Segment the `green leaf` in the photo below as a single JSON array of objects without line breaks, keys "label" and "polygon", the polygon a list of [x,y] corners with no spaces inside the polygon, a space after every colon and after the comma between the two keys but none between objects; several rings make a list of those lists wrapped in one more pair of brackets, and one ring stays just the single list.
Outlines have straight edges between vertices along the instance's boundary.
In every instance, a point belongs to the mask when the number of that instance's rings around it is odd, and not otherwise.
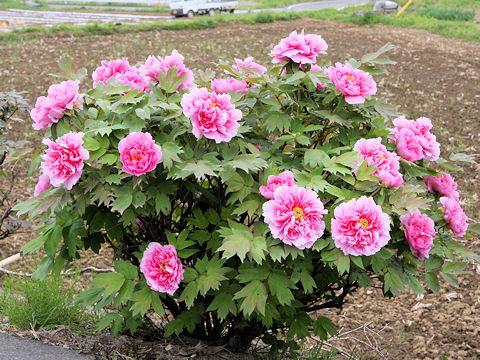
[{"label": "green leaf", "polygon": [[51,228],[40,235],[40,236],[35,239],[30,241],[26,244],[24,245],[22,249],[22,253],[23,255],[27,255],[36,252],[39,248],[43,246],[47,240],[50,232],[51,232]]},{"label": "green leaf", "polygon": [[113,201],[112,206],[112,211],[117,211],[121,214],[123,214],[126,209],[132,204],[133,198],[132,189],[129,187],[120,187],[122,188],[118,188],[117,192],[114,194],[118,197]]},{"label": "green leaf", "polygon": [[112,165],[116,163],[118,159],[118,155],[116,154],[106,154],[97,160],[100,164]]},{"label": "green leaf", "polygon": [[212,176],[217,176],[217,172],[222,168],[218,163],[203,159],[201,160],[188,162],[180,169],[175,177],[184,179],[193,174],[198,180],[204,180],[207,175]]},{"label": "green leaf", "polygon": [[252,171],[256,172],[262,169],[267,167],[267,162],[256,154],[243,154],[237,156],[227,164],[236,169],[241,169],[248,173]]},{"label": "green leaf", "polygon": [[350,257],[342,254],[343,255],[338,256],[335,262],[335,264],[340,275],[345,274],[343,273],[348,273],[350,269]]},{"label": "green leaf", "polygon": [[249,283],[234,295],[234,300],[238,300],[243,299],[240,308],[245,315],[249,316],[255,311],[262,315],[266,314],[265,313],[265,309],[267,298],[268,297],[266,288],[263,282],[256,280]]},{"label": "green leaf", "polygon": [[89,151],[95,151],[99,149],[100,149],[101,145],[100,142],[93,138],[87,135],[86,134],[83,138],[84,143],[83,147]]},{"label": "green leaf", "polygon": [[148,287],[144,287],[136,292],[132,295],[132,300],[133,304],[130,308],[133,316],[138,316],[136,315],[144,316],[150,308],[152,304],[152,292]]},{"label": "green leaf", "polygon": [[306,313],[302,312],[298,313],[296,313],[294,317],[292,322],[289,327],[289,335],[294,335],[299,338],[301,339],[307,337],[309,334],[309,329],[312,323],[312,319]]},{"label": "green leaf", "polygon": [[215,258],[210,260],[206,272],[200,274],[197,279],[198,286],[199,290],[202,295],[206,295],[207,292],[212,289],[214,290],[218,290],[222,281],[227,279],[226,275],[231,269],[226,267],[222,267],[224,261],[220,260],[216,260]]},{"label": "green leaf", "polygon": [[115,261],[114,262],[114,267],[116,271],[117,272],[121,274],[127,279],[131,280],[135,280],[138,275],[138,271],[137,267],[132,264],[131,262],[122,260],[117,260]]},{"label": "green leaf", "polygon": [[100,318],[96,325],[96,331],[99,332],[107,328],[113,324],[115,320],[122,317],[119,313],[110,312]]},{"label": "green leaf", "polygon": [[262,264],[263,260],[265,260],[265,254],[267,251],[267,247],[266,238],[263,236],[255,236],[251,242],[251,246],[249,251],[249,255],[256,263],[261,264]]},{"label": "green leaf", "polygon": [[260,209],[261,205],[262,205],[258,198],[247,200],[246,200],[239,205],[232,213],[234,215],[240,215],[246,212],[250,216],[254,216],[257,210]]},{"label": "green leaf", "polygon": [[182,154],[183,152],[182,148],[176,144],[172,142],[166,142],[161,145],[163,156],[162,163],[167,169],[171,169],[171,166],[172,168],[174,162],[180,162],[181,160],[178,154]]},{"label": "green leaf", "polygon": [[323,151],[319,149],[309,149],[305,152],[304,159],[304,164],[311,167],[312,168],[314,168],[318,166],[323,166],[323,162],[324,160],[329,158],[329,156]]},{"label": "green leaf", "polygon": [[279,271],[274,271],[269,275],[268,280],[268,284],[270,292],[276,297],[280,305],[290,305],[294,298],[294,297],[290,289],[295,288],[291,281],[283,272]]},{"label": "green leaf", "polygon": [[434,272],[440,270],[443,264],[444,260],[440,257],[436,255],[432,255],[427,259],[425,261],[425,271],[428,272]]},{"label": "green leaf", "polygon": [[217,311],[218,316],[221,320],[225,320],[228,314],[236,315],[238,310],[234,300],[233,299],[233,295],[227,292],[219,292],[214,298],[208,307],[206,311]]},{"label": "green leaf", "polygon": [[442,272],[446,274],[452,274],[456,275],[464,273],[464,271],[466,264],[461,262],[454,262],[448,261],[450,262],[445,262],[442,267]]},{"label": "green leaf", "polygon": [[126,304],[131,298],[133,294],[135,287],[135,282],[128,280],[126,280],[120,289],[115,299],[114,305],[118,306],[124,304]]},{"label": "green leaf", "polygon": [[392,43],[387,43],[375,52],[366,54],[361,58],[361,62],[364,63],[375,63],[375,60],[379,58],[382,55],[389,51],[390,51],[395,48],[395,45],[391,44]]},{"label": "green leaf", "polygon": [[243,263],[247,253],[251,250],[254,236],[253,235],[249,228],[242,224],[234,223],[230,223],[230,227],[223,227],[218,231],[220,235],[223,239],[222,245],[216,251],[223,251],[222,257],[226,259],[230,258],[237,255]]},{"label": "green leaf", "polygon": [[284,113],[280,112],[268,112],[264,118],[264,124],[268,132],[275,132],[273,131],[278,130],[281,132],[286,131],[284,130],[289,130],[290,126],[291,120],[290,116]]},{"label": "green leaf", "polygon": [[50,232],[46,240],[44,245],[45,251],[50,258],[54,258],[59,244],[62,238],[62,228],[60,225],[56,225],[53,230],[54,231]]},{"label": "green leaf", "polygon": [[102,273],[98,275],[94,280],[95,284],[99,287],[103,288],[104,292],[103,297],[107,297],[119,291],[125,281],[125,278],[123,274],[115,272],[111,272],[109,273]]},{"label": "green leaf", "polygon": [[350,168],[356,168],[361,159],[359,155],[356,151],[352,151],[341,154],[333,159],[336,163],[346,166]]},{"label": "green leaf", "polygon": [[180,295],[179,299],[180,301],[184,301],[187,307],[187,308],[191,308],[193,306],[195,298],[197,297],[199,291],[197,282],[195,281],[191,281],[193,282],[188,283]]},{"label": "green leaf", "polygon": [[272,260],[276,262],[279,262],[286,258],[287,255],[284,250],[284,246],[282,245],[277,245],[270,247],[268,250],[268,252]]},{"label": "green leaf", "polygon": [[308,294],[313,292],[313,290],[317,287],[316,283],[314,279],[309,273],[308,271],[302,270],[299,274],[299,279],[306,294],[307,293]]},{"label": "green leaf", "polygon": [[387,271],[384,276],[384,287],[385,291],[391,291],[392,294],[397,295],[398,291],[404,289],[404,284],[401,277],[399,275],[393,268],[388,268]]},{"label": "green leaf", "polygon": [[139,191],[137,191],[133,194],[132,201],[132,205],[136,208],[142,207],[145,205],[146,201],[146,196],[143,192]]},{"label": "green leaf", "polygon": [[299,186],[305,187],[313,190],[319,192],[324,192],[327,187],[331,185],[324,179],[326,177],[322,173],[322,171],[317,168],[309,172],[304,171],[295,173],[295,178]]},{"label": "green leaf", "polygon": [[41,280],[45,279],[52,268],[54,263],[52,258],[50,257],[46,257],[42,259],[42,260],[35,271],[32,275],[32,279],[35,280]]},{"label": "green leaf", "polygon": [[440,287],[438,279],[437,274],[433,272],[429,272],[425,273],[425,279],[427,283],[429,289],[436,293],[437,292],[439,291]]},{"label": "green leaf", "polygon": [[361,181],[365,181],[378,182],[379,179],[375,176],[373,175],[377,169],[373,166],[368,166],[366,162],[363,162],[360,167],[359,166],[356,175],[357,180]]},{"label": "green leaf", "polygon": [[302,71],[298,71],[291,75],[286,78],[285,81],[286,84],[291,84],[297,82],[298,82],[307,76],[307,74],[306,73]]},{"label": "green leaf", "polygon": [[170,213],[171,209],[171,205],[169,197],[163,193],[159,192],[158,192],[155,198],[155,210],[157,214],[164,213],[162,214],[167,215]]},{"label": "green leaf", "polygon": [[337,334],[337,331],[335,326],[331,320],[323,316],[319,316],[314,322],[313,325],[314,333],[318,336],[319,336],[321,340],[327,340],[329,336],[327,335],[333,336]]}]

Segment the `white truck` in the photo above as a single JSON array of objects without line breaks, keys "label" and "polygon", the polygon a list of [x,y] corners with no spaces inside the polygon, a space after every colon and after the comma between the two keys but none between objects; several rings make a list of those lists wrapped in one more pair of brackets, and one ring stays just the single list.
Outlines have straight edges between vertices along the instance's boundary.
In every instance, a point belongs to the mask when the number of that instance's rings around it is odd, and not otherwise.
[{"label": "white truck", "polygon": [[169,6],[171,15],[176,17],[180,17],[184,16],[191,17],[198,15],[207,14],[211,16],[221,12],[228,12],[233,13],[238,5],[238,1],[218,0],[169,0]]}]

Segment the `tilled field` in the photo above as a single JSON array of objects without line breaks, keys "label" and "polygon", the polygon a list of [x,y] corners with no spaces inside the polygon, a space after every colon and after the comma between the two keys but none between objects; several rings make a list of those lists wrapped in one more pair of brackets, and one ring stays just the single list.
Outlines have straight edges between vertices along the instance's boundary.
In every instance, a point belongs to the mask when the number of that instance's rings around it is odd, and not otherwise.
[{"label": "tilled field", "polygon": [[[480,137],[480,45],[445,38],[421,31],[400,29],[382,26],[366,27],[303,19],[296,21],[253,26],[235,24],[208,30],[171,32],[160,31],[102,36],[75,37],[69,34],[0,45],[2,56],[0,60],[0,91],[13,90],[26,90],[31,101],[43,94],[55,79],[48,75],[56,71],[56,62],[63,52],[70,54],[79,66],[86,66],[90,73],[103,58],[128,57],[131,63],[142,61],[150,54],[164,54],[175,48],[185,55],[187,65],[196,68],[206,68],[219,59],[230,59],[252,55],[261,61],[269,61],[268,54],[272,45],[295,28],[321,34],[329,44],[329,56],[334,62],[350,56],[359,57],[363,54],[375,50],[388,41],[398,46],[390,55],[398,64],[389,67],[389,74],[379,85],[381,95],[393,104],[398,104],[402,112],[411,117],[428,116],[433,120],[444,154],[461,151],[478,157],[477,145]],[[335,344],[347,351],[368,355],[374,358],[405,359],[438,359],[443,355],[451,359],[480,359],[480,266],[467,268],[472,273],[463,277],[459,288],[446,287],[438,294],[426,294],[421,299],[409,292],[395,299],[383,299],[380,289],[361,291],[353,296],[341,315],[334,317],[346,335]],[[465,204],[471,218],[479,218],[478,195],[480,188],[478,167],[471,166],[458,176]],[[0,247],[0,258],[6,257],[19,249],[29,235],[21,234]],[[34,180],[24,178],[19,181],[19,195],[23,197],[31,194]],[[13,136],[39,141],[39,135],[33,133],[27,120],[25,128],[16,132]],[[479,239],[465,239],[469,248],[479,250]],[[95,260],[105,264],[104,258]]]}]

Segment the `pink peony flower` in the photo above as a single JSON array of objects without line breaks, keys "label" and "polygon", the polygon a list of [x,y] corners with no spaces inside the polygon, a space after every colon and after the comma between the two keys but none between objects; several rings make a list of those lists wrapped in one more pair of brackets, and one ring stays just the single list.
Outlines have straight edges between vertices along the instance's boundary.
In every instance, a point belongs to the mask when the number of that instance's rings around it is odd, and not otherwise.
[{"label": "pink peony flower", "polygon": [[334,86],[343,94],[346,102],[350,104],[363,104],[365,101],[365,97],[376,94],[377,88],[375,81],[371,75],[361,70],[353,68],[351,64],[348,63],[344,65],[337,63],[335,65],[330,67],[325,70],[325,74],[329,77]]},{"label": "pink peony flower", "polygon": [[457,190],[458,185],[451,175],[447,173],[442,174],[437,176],[425,176],[424,180],[429,192],[438,192],[442,196],[450,197],[454,199],[459,199],[459,194]]},{"label": "pink peony flower", "polygon": [[268,177],[266,186],[260,186],[260,192],[263,197],[270,200],[274,198],[274,191],[280,186],[295,186],[295,181],[294,176],[292,172],[287,170],[283,172],[276,176],[272,175]]},{"label": "pink peony flower", "polygon": [[119,74],[123,74],[128,71],[131,67],[127,59],[118,59],[114,60],[101,60],[101,66],[99,67],[92,73],[93,87],[96,87],[100,83],[105,84],[110,79],[117,76]]},{"label": "pink peony flower", "polygon": [[244,94],[247,90],[248,86],[247,82],[242,80],[238,80],[231,77],[225,79],[213,79],[211,82],[211,88],[215,93],[220,94],[226,94],[230,92],[233,93],[240,93]]},{"label": "pink peony flower", "polygon": [[36,185],[34,191],[34,197],[37,197],[42,193],[52,187],[50,180],[48,176],[42,173],[39,177]]},{"label": "pink peony flower", "polygon": [[294,186],[280,186],[275,190],[273,199],[266,202],[263,206],[263,214],[266,224],[268,224],[273,237],[279,239],[286,244],[301,249],[309,248],[324,234],[325,224],[322,219],[327,212],[315,192],[305,188]]},{"label": "pink peony flower", "polygon": [[389,242],[390,238],[390,220],[387,214],[383,213],[381,207],[375,203],[372,197],[363,196],[358,199],[354,199],[340,205],[335,210],[331,225],[332,238],[334,239],[336,247],[342,250],[345,255],[349,255],[358,256],[362,255],[367,256],[373,255]]},{"label": "pink peony flower", "polygon": [[132,88],[132,89],[136,89],[140,92],[146,93],[151,91],[147,78],[141,74],[138,68],[134,67],[130,67],[128,70],[123,73],[119,74],[115,77],[120,84],[126,85]]},{"label": "pink peony flower", "polygon": [[235,64],[231,67],[235,70],[241,74],[248,77],[254,77],[265,73],[267,70],[265,67],[255,62],[253,57],[248,57],[243,60],[235,58]]},{"label": "pink peony flower", "polygon": [[303,30],[299,35],[295,30],[287,37],[281,40],[273,49],[271,55],[273,58],[273,63],[280,63],[292,61],[299,64],[313,64],[317,62],[317,56],[321,54],[326,54],[328,46],[324,39],[320,35],[310,34],[305,35]]},{"label": "pink peony flower", "polygon": [[430,119],[422,117],[416,120],[409,120],[402,116],[397,118],[393,121],[394,127],[392,131],[392,137],[396,144],[398,154],[407,161],[415,161],[423,159],[434,161],[438,159],[440,154],[440,144],[436,141],[436,137],[430,131],[433,127]]},{"label": "pink peony flower", "polygon": [[354,150],[359,153],[360,157],[365,160],[368,166],[375,166],[377,170],[372,174],[377,177],[378,177],[381,183],[386,186],[394,188],[399,187],[403,184],[403,177],[399,170],[400,167],[399,158],[396,154],[389,152],[383,144],[381,144],[381,138],[374,138],[370,139],[359,139],[354,146]]},{"label": "pink peony flower", "polygon": [[420,213],[417,209],[415,212],[409,213],[401,216],[400,219],[404,229],[405,236],[413,253],[417,258],[422,259],[428,258],[430,250],[433,245],[433,240],[436,234],[434,221],[425,214]]},{"label": "pink peony flower", "polygon": [[37,130],[46,129],[54,123],[57,123],[64,115],[66,111],[82,107],[83,95],[79,94],[79,81],[67,80],[49,87],[47,96],[42,96],[37,99],[35,106],[31,111],[30,115],[33,121],[33,128]]},{"label": "pink peony flower", "polygon": [[[44,175],[48,177],[51,185],[55,187],[59,187],[63,184],[69,191],[77,183],[81,176],[84,165],[84,161],[89,158],[89,152],[83,146],[83,132],[78,133],[70,132],[58,138],[55,142],[49,139],[44,139],[43,143],[49,147],[45,152],[41,166]],[[45,185],[43,182],[45,178],[42,179],[42,189]]]},{"label": "pink peony flower", "polygon": [[119,142],[118,147],[122,164],[122,171],[135,176],[140,176],[154,170],[159,162],[162,160],[163,155],[160,146],[155,143],[150,133],[134,132],[128,135]]},{"label": "pink peony flower", "polygon": [[193,73],[190,69],[185,66],[184,62],[184,58],[177,50],[173,50],[171,55],[161,58],[162,57],[149,56],[144,65],[140,67],[141,73],[148,78],[150,82],[156,83],[160,81],[160,73],[167,74],[170,69],[176,69],[176,77],[178,78],[183,76],[182,82],[179,86],[177,90],[180,91],[184,89],[190,89],[195,87]]},{"label": "pink peony flower", "polygon": [[455,236],[462,237],[465,235],[468,228],[468,218],[460,204],[456,199],[448,197],[441,197],[440,201],[444,209],[444,218],[447,223]]},{"label": "pink peony flower", "polygon": [[175,247],[171,245],[162,245],[155,242],[151,242],[143,254],[140,264],[140,270],[144,275],[148,285],[152,290],[173,295],[178,288],[180,283],[183,279],[184,270],[181,262],[177,255]]},{"label": "pink peony flower", "polygon": [[[315,72],[323,72],[324,70],[323,68],[315,64],[313,64],[310,69],[310,71]],[[319,90],[322,90],[326,88],[327,86],[327,84],[323,82],[319,82],[316,84],[316,88]]]},{"label": "pink peony flower", "polygon": [[229,142],[237,133],[239,126],[239,122],[242,117],[242,113],[232,104],[230,95],[226,94],[217,94],[213,92],[208,92],[207,88],[198,88],[193,90],[189,93],[184,95],[181,101],[184,114],[191,120],[193,129],[194,136],[199,139],[203,136],[209,139],[213,139],[216,143],[225,142]]}]

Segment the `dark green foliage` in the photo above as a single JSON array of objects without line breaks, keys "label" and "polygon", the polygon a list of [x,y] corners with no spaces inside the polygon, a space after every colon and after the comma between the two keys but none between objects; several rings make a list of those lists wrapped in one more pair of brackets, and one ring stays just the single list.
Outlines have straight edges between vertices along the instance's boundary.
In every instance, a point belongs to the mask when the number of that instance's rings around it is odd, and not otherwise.
[{"label": "dark green foliage", "polygon": [[254,20],[257,23],[271,23],[275,20],[272,14],[267,12],[262,12],[257,15]]},{"label": "dark green foliage", "polygon": [[440,20],[463,21],[472,21],[475,17],[475,11],[464,10],[457,8],[445,8],[432,6],[427,8],[422,12],[425,16],[434,18]]},{"label": "dark green foliage", "polygon": [[[183,113],[180,103],[184,93],[175,91],[182,80],[169,71],[151,93],[141,93],[112,81],[85,92],[83,108],[67,115],[45,132],[46,136],[56,138],[72,130],[84,132],[84,145],[90,156],[84,167],[81,179],[71,190],[53,188],[17,206],[17,211],[43,223],[39,236],[23,248],[23,253],[33,253],[43,248],[46,254],[35,274],[39,279],[51,272],[58,273],[64,262],[78,259],[85,248],[98,252],[103,243],[112,247],[116,257],[114,272],[97,275],[90,288],[81,295],[82,303],[105,311],[97,330],[109,328],[115,333],[126,331],[134,334],[150,311],[165,319],[164,335],[187,334],[203,341],[224,345],[236,351],[246,350],[257,336],[263,336],[272,349],[298,349],[297,340],[305,337],[312,331],[323,341],[337,332],[330,319],[314,316],[316,309],[342,308],[348,294],[379,280],[386,296],[394,296],[409,287],[418,292],[423,291],[419,279],[425,278],[429,289],[437,292],[440,278],[452,283],[462,270],[459,260],[472,255],[452,238],[437,204],[438,198],[427,191],[423,181],[425,174],[437,174],[431,162],[401,163],[406,184],[397,190],[385,187],[372,175],[374,168],[364,165],[354,172],[361,160],[352,147],[360,138],[383,137],[384,143],[393,149],[387,140],[391,119],[386,116],[385,105],[377,98],[370,98],[362,105],[350,106],[325,75],[291,63],[274,65],[264,74],[248,78],[253,84],[244,95],[234,94],[231,99],[243,115],[239,132],[230,142],[217,144],[210,139],[193,137],[191,121]],[[325,234],[310,249],[300,250],[275,239],[264,222],[262,207],[266,200],[258,192],[269,176],[287,169],[293,172],[298,185],[315,191],[328,209]],[[345,256],[335,245],[331,237],[330,220],[338,204],[363,195],[370,196],[392,219],[391,242],[372,256]],[[185,270],[185,276],[174,296],[151,291],[137,267],[149,242],[174,245]],[[151,172],[136,178],[124,173],[118,155],[118,141],[135,131],[149,131],[164,151],[164,160]],[[398,217],[417,208],[436,219],[438,234],[426,271],[411,253]],[[378,77],[384,74],[383,65],[392,63],[385,55],[394,45],[388,45],[349,63]],[[86,73],[75,69],[70,60],[62,59],[62,72],[71,78],[78,78]],[[214,74],[205,71],[196,78],[198,87],[208,87]],[[229,64],[221,63],[218,70],[242,78]],[[452,168],[455,162],[443,159],[435,166]],[[328,84],[321,92],[316,86],[320,81]],[[469,157],[456,154],[456,161],[466,161]],[[329,62],[323,57],[321,65],[328,66]]]}]

